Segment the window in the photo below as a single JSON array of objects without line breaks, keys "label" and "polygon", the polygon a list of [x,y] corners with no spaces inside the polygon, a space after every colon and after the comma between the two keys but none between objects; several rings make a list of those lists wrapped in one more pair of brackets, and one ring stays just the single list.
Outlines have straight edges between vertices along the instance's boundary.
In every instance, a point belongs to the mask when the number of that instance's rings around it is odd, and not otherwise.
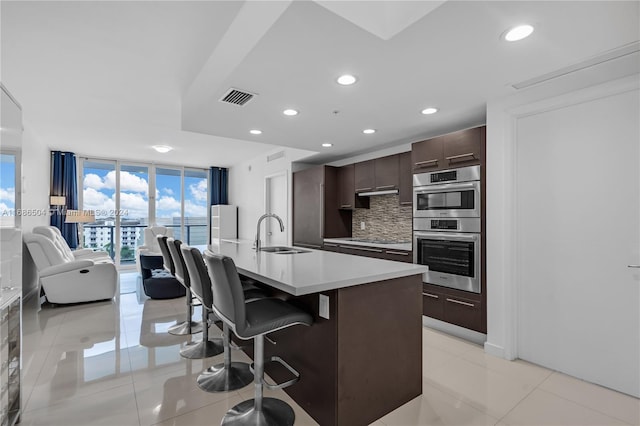
[{"label": "window", "polygon": [[16,183],[17,179],[16,160],[16,154],[2,153],[0,156],[0,226],[5,227],[12,227],[16,226],[15,214],[16,208]]}]

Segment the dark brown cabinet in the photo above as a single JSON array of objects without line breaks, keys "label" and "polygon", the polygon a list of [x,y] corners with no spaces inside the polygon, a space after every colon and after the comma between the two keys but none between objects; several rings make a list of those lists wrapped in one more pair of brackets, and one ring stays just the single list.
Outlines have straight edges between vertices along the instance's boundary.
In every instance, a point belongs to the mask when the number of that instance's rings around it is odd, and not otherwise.
[{"label": "dark brown cabinet", "polygon": [[481,133],[486,128],[482,127],[463,130],[452,133],[445,136],[444,147],[444,158],[445,162],[444,166],[448,168],[453,167],[463,167],[469,165],[480,164],[481,156]]},{"label": "dark brown cabinet", "polygon": [[423,314],[427,316],[479,332],[486,333],[486,322],[483,315],[483,303],[481,295],[424,283],[423,286]]},{"label": "dark brown cabinet", "polygon": [[381,191],[398,189],[399,185],[399,155],[392,155],[374,159],[374,187],[376,191]]},{"label": "dark brown cabinet", "polygon": [[391,155],[354,164],[354,172],[355,190],[357,193],[362,192],[392,190],[399,188],[399,155]]},{"label": "dark brown cabinet", "polygon": [[327,166],[318,166],[293,173],[293,245],[322,249],[323,238],[334,238],[351,236],[351,215],[339,210],[337,188],[338,168]]},{"label": "dark brown cabinet", "polygon": [[412,205],[413,201],[413,176],[411,164],[411,152],[407,152],[399,154],[399,201],[401,205]]},{"label": "dark brown cabinet", "polygon": [[412,143],[412,167],[415,172],[427,172],[435,170],[463,167],[471,165],[481,164],[483,156],[482,148],[484,139],[486,136],[486,126],[481,126],[476,128],[466,129],[423,141]]},{"label": "dark brown cabinet", "polygon": [[375,164],[374,160],[370,160],[362,162],[355,163],[354,168],[354,174],[355,192],[364,192],[373,191],[375,188]]},{"label": "dark brown cabinet", "polygon": [[349,165],[343,166],[338,169],[338,178],[339,208],[342,209],[369,208],[369,197],[356,197],[355,184],[354,164]]}]

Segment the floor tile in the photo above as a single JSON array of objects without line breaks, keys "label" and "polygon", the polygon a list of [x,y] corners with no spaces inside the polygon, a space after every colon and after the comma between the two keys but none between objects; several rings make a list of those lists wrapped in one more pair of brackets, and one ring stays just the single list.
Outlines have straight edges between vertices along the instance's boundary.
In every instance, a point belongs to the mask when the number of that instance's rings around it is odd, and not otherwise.
[{"label": "floor tile", "polygon": [[472,350],[480,348],[480,346],[470,342],[451,336],[445,334],[441,332],[433,330],[423,327],[423,346],[425,345],[436,348],[454,355],[459,356]]},{"label": "floor tile", "polygon": [[640,425],[640,400],[636,398],[617,392],[556,372],[551,375],[545,382],[540,385],[540,389],[554,394],[633,425]]},{"label": "floor tile", "polygon": [[155,424],[158,426],[183,426],[206,425],[219,425],[226,412],[234,406],[241,402],[241,398],[235,394],[230,396],[226,399],[197,409],[189,412],[166,420]]},{"label": "floor tile", "polygon": [[542,390],[537,389],[519,404],[507,415],[501,421],[506,424],[513,426],[523,425],[540,426],[582,426],[595,425],[599,426],[620,425],[624,425],[625,423],[583,406]]},{"label": "floor tile", "polygon": [[458,357],[451,353],[435,347],[427,345],[423,345],[423,376],[428,377],[432,373],[438,370],[448,363]]},{"label": "floor tile", "polygon": [[498,420],[467,404],[452,396],[447,394],[428,384],[423,384],[423,395],[414,399],[401,407],[388,414],[380,419],[384,424],[396,426],[425,425],[489,425],[493,426]]},{"label": "floor tile", "polygon": [[475,364],[496,372],[519,379],[536,387],[551,375],[552,371],[542,367],[521,360],[509,361],[487,354],[481,349],[472,350],[462,355],[461,358]]},{"label": "floor tile", "polygon": [[[264,391],[264,397],[276,398],[285,402],[291,406],[295,414],[295,426],[318,426],[318,423],[305,411],[283,390],[272,390],[265,388]],[[251,384],[240,390],[239,393],[242,400],[254,399],[254,386]]]},{"label": "floor tile", "polygon": [[226,400],[231,395],[238,395],[234,392],[226,393],[212,393],[201,390],[195,380],[202,370],[198,370],[186,375],[184,371],[176,371],[163,376],[156,375],[148,380],[138,380],[134,382],[135,393],[141,425],[151,425],[178,416],[214,403]]},{"label": "floor tile", "polygon": [[508,412],[529,393],[533,390],[534,386],[527,382],[492,371],[463,359],[459,358],[447,364],[443,368],[436,371],[424,380],[431,385],[492,416],[499,419]]},{"label": "floor tile", "polygon": [[20,426],[34,426],[38,425],[49,426],[90,426],[94,425],[115,426],[138,426],[139,422],[135,398],[132,398],[133,392],[133,384],[128,384],[92,395],[64,402],[40,409],[24,412],[21,419]]}]

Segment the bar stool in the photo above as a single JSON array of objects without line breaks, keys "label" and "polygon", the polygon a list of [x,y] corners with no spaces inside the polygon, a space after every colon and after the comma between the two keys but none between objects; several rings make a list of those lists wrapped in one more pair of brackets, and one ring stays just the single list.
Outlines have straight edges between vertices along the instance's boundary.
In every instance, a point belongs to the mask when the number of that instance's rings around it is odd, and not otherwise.
[{"label": "bar stool", "polygon": [[187,316],[187,320],[176,324],[167,329],[169,333],[175,335],[189,335],[201,332],[202,330],[202,323],[193,321],[191,320],[193,311],[193,298],[189,287],[184,284],[184,280],[180,279],[176,276],[175,265],[169,250],[168,243],[168,236],[161,235],[157,237],[158,243],[162,253],[164,269],[171,273],[177,279],[179,283],[185,287],[186,292]]},{"label": "bar stool", "polygon": [[[188,344],[180,350],[180,355],[185,358],[192,359],[202,359],[217,355],[223,352],[221,341],[209,340],[209,322],[208,313],[203,305],[202,320],[202,330],[203,334],[202,341],[195,343]],[[192,295],[191,286],[191,279],[186,267],[184,259],[180,248],[183,243],[179,240],[175,240],[168,238],[167,243],[175,268],[175,275],[178,280],[182,279],[186,287],[189,288]]]},{"label": "bar stool", "polygon": [[268,385],[264,379],[264,335],[296,324],[311,325],[313,320],[311,315],[280,299],[268,298],[246,303],[244,293],[236,267],[231,258],[206,251],[204,257],[213,286],[213,309],[217,316],[225,323],[242,339],[254,339],[254,382],[255,394],[254,399],[243,401],[228,411],[222,421],[221,425],[257,425],[290,426],[294,424],[295,416],[292,408],[286,402],[273,398],[263,398],[263,385],[272,388],[283,388],[296,382],[299,378],[299,373],[275,356],[270,360],[279,362],[297,377],[281,385]]},{"label": "bar stool", "polygon": [[[231,352],[230,348],[231,334],[228,325],[223,322],[223,336],[224,362],[210,367],[197,377],[197,383],[201,389],[210,392],[225,392],[243,388],[253,381],[253,376],[248,363],[238,362],[231,362]],[[191,281],[193,291],[202,302],[203,309],[213,314],[213,297],[211,281],[201,253],[198,249],[182,244],[181,249]],[[253,295],[253,299],[266,296],[262,293],[252,289],[245,292],[245,298],[249,294]],[[202,288],[201,296],[197,295]]]}]

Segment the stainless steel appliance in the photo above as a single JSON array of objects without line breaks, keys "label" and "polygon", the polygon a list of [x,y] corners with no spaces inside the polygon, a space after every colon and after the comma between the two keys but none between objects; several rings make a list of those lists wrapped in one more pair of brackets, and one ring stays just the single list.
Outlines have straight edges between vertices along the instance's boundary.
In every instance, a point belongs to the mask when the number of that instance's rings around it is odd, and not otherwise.
[{"label": "stainless steel appliance", "polygon": [[414,175],[414,190],[413,249],[414,263],[429,266],[429,271],[423,275],[423,282],[481,294],[481,210],[480,165],[462,168]]},{"label": "stainless steel appliance", "polygon": [[480,217],[481,208],[480,203],[480,166],[472,166],[463,168],[413,175],[413,203],[414,209],[413,214],[414,218],[422,217],[426,218],[457,217]]},{"label": "stainless steel appliance", "polygon": [[[423,275],[423,281],[429,283],[462,290],[477,293],[481,293],[481,272],[480,253],[481,247],[480,218],[432,219],[419,219],[414,219],[413,247],[414,263],[429,266],[429,271]],[[460,231],[477,230],[476,232],[462,232]]]}]

